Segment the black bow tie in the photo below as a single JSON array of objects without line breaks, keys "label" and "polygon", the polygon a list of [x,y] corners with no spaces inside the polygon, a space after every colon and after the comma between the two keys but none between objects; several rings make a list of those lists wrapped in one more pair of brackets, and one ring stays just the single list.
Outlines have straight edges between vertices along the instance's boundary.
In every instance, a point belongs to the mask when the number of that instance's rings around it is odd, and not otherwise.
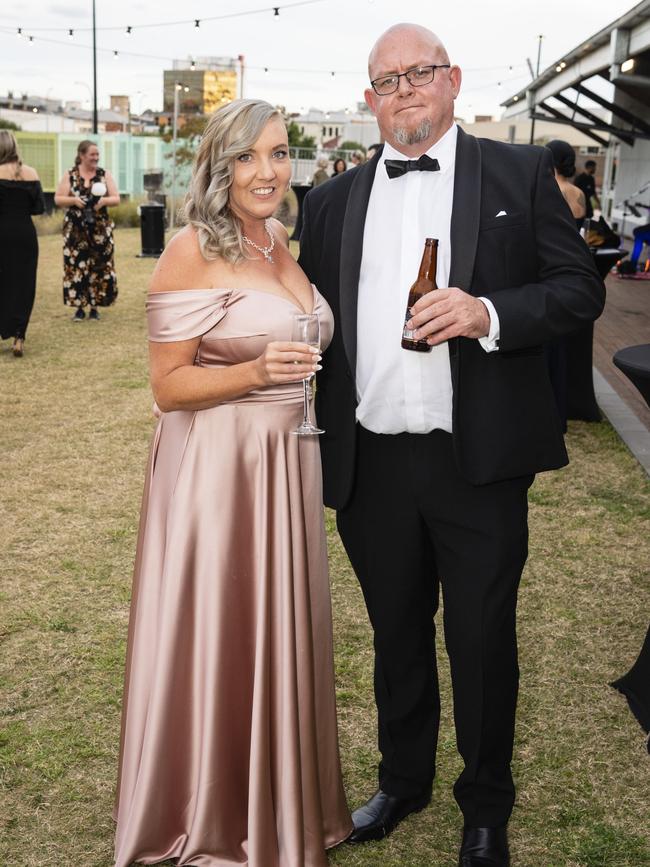
[{"label": "black bow tie", "polygon": [[385,160],[385,165],[388,176],[391,179],[401,176],[410,171],[438,171],[440,167],[437,159],[433,159],[424,153],[418,160],[396,160],[389,159]]}]

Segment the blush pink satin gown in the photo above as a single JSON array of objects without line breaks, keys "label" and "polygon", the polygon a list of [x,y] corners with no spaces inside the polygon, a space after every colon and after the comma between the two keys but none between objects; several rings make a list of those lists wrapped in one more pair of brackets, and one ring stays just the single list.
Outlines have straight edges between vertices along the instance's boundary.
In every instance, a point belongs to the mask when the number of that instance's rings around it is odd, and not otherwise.
[{"label": "blush pink satin gown", "polygon": [[[116,810],[116,867],[175,859],[178,866],[325,867],[326,849],[344,840],[353,829],[341,781],[335,702],[331,616],[318,438],[290,434],[302,418],[302,383],[264,388],[210,409],[163,413],[155,434],[145,488],[137,552],[130,619]],[[166,292],[150,295],[147,304],[150,340],[163,343],[201,337],[195,364],[218,369],[258,357],[270,340],[291,340],[292,315],[301,311],[289,301],[261,290],[221,289]],[[331,340],[334,319],[327,304],[314,288],[314,310],[320,314],[323,347]]]}]

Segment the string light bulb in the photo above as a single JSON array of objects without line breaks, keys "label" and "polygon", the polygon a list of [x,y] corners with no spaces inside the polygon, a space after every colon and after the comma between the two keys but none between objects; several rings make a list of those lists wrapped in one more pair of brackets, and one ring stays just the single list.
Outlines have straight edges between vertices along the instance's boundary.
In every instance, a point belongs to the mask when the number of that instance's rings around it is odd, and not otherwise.
[{"label": "string light bulb", "polygon": [[74,31],[71,27],[68,31],[68,35],[71,40],[74,36]]},{"label": "string light bulb", "polygon": [[194,27],[197,29],[200,27],[200,19],[195,19]]},{"label": "string light bulb", "polygon": [[119,55],[118,50],[114,50],[113,53],[113,59],[117,59]]},{"label": "string light bulb", "polygon": [[274,18],[279,18],[280,11],[279,7],[273,7],[274,11]]},{"label": "string light bulb", "polygon": [[31,45],[35,44],[34,43],[34,38],[33,36],[29,36],[28,39],[28,43]]},{"label": "string light bulb", "polygon": [[130,25],[126,27],[126,35],[128,36],[132,34],[132,25],[131,27]]},{"label": "string light bulb", "polygon": [[23,28],[19,27],[17,29],[17,35],[20,37],[22,37],[23,34],[22,29]]},{"label": "string light bulb", "polygon": [[191,60],[190,65],[190,69],[191,71],[195,71],[196,67],[195,61],[193,60]]},{"label": "string light bulb", "polygon": [[267,75],[268,75],[269,71],[268,67],[264,67],[264,74]]}]

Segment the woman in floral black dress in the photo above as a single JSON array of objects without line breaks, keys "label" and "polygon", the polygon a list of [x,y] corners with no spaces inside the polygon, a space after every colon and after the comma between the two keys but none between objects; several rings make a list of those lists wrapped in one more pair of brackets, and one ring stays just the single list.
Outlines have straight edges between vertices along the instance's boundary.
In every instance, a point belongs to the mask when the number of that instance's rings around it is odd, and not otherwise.
[{"label": "woman in floral black dress", "polygon": [[99,167],[99,149],[93,141],[85,140],[79,144],[74,167],[60,181],[55,196],[55,204],[67,208],[64,219],[63,234],[64,273],[63,278],[64,304],[77,308],[72,321],[78,322],[85,319],[85,307],[90,306],[89,319],[99,319],[98,306],[110,306],[117,296],[117,284],[114,263],[113,223],[108,214],[107,207],[119,204],[120,198],[114,179],[110,173]]}]

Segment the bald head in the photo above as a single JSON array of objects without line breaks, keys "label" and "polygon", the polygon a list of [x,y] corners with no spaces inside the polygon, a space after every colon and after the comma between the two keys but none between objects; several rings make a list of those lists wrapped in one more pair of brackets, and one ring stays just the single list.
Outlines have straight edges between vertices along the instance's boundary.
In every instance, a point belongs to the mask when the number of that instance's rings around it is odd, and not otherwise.
[{"label": "bald head", "polygon": [[[451,65],[444,45],[434,33],[419,24],[401,23],[393,26],[381,35],[371,50],[368,63],[371,84],[365,91],[366,102],[374,114],[384,139],[402,153],[410,157],[418,157],[439,140],[453,124],[454,101],[459,92],[462,76],[458,66]],[[378,86],[377,79],[383,79]]]},{"label": "bald head", "polygon": [[429,50],[432,62],[441,63],[449,63],[449,58],[446,50],[440,38],[427,28],[420,25],[409,23],[399,23],[389,28],[377,39],[370,52],[368,62],[369,76],[371,80],[386,71],[377,68],[384,53],[392,53],[396,51],[405,50],[415,42],[421,45],[424,50]]}]

